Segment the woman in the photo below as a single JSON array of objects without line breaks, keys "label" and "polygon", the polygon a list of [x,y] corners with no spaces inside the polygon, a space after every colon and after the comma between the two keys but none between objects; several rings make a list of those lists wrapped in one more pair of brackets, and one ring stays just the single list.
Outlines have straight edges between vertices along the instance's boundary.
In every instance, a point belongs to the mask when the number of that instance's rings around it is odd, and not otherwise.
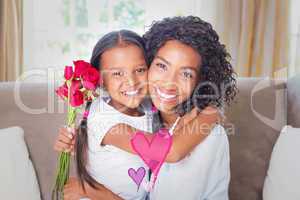
[{"label": "woman", "polygon": [[[144,36],[146,43],[146,48],[151,64],[148,74],[149,90],[153,103],[159,110],[161,121],[164,127],[170,128],[179,116],[190,111],[194,107],[201,110],[210,105],[216,106],[221,110],[233,99],[236,93],[236,87],[233,69],[228,60],[229,55],[225,49],[224,45],[220,44],[217,33],[213,30],[210,24],[197,17],[190,16],[186,17],[179,17],[167,18],[154,23],[150,29]],[[150,192],[150,199],[228,199],[228,185],[230,176],[229,165],[229,147],[227,137],[222,127],[219,125],[212,130],[210,135],[200,144],[195,144],[195,148],[187,157],[176,163],[172,164],[164,164],[160,171],[154,190]],[[119,197],[103,187],[99,186],[100,191],[93,191],[101,198],[110,199]],[[76,193],[78,183],[76,179],[71,179],[65,190],[68,193]],[[111,143],[126,150],[127,147],[108,137],[106,145]],[[195,134],[199,133],[199,127],[195,127],[195,129],[187,130],[191,137]],[[181,144],[184,148],[185,141],[184,139]]]},{"label": "woman", "polygon": [[[178,102],[185,112],[190,104],[202,109],[209,105],[214,105],[223,110],[224,103],[228,103],[232,100],[236,93],[235,81],[232,67],[228,61],[228,54],[225,49],[225,46],[220,44],[218,36],[209,23],[205,22],[197,17],[190,16],[188,17],[180,17],[168,18],[153,24],[149,31],[144,35],[146,42],[146,49],[152,63],[148,75],[148,80],[152,86],[149,93],[159,98],[152,98],[153,103],[159,108],[163,121],[168,124],[172,124],[177,116],[172,111],[178,104],[171,102],[164,102],[160,97],[161,90],[170,95],[175,89],[181,92],[183,102]],[[229,149],[227,137],[222,127],[217,125],[205,140],[194,149],[190,156],[174,164],[165,164],[161,170],[154,191],[151,192],[150,199],[228,199],[228,185],[230,177],[229,162]],[[184,69],[188,69],[191,74],[189,81],[181,81],[177,75]],[[176,87],[167,87],[165,82],[176,82]],[[192,133],[196,134],[197,130]]]}]

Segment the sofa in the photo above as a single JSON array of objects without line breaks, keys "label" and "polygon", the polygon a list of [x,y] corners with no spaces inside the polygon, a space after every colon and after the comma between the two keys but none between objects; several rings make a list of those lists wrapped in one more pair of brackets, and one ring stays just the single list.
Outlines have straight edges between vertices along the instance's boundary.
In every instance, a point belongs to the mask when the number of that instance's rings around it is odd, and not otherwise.
[{"label": "sofa", "polygon": [[[236,99],[226,110],[226,121],[224,125],[227,131],[229,137],[231,162],[231,178],[229,195],[231,200],[261,200],[263,187],[273,147],[282,127],[287,124],[291,125],[295,127],[300,127],[300,75],[287,80],[274,80],[259,78],[239,78],[237,82],[239,91]],[[1,99],[0,110],[0,128],[4,128],[12,126],[19,126],[24,129],[25,139],[29,152],[37,177],[41,193],[41,198],[45,200],[51,199],[51,189],[53,185],[58,154],[53,149],[53,144],[58,132],[58,128],[64,125],[66,114],[66,108],[63,101],[59,100],[54,93],[54,90],[58,85],[54,83],[26,83],[2,82],[0,85],[0,95]],[[74,165],[71,172],[74,173]]]}]

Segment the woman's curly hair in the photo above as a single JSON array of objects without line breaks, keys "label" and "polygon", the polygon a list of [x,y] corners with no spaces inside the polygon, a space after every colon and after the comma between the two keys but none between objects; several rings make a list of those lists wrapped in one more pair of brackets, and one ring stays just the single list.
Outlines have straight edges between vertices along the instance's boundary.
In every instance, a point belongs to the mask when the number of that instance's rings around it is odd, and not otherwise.
[{"label": "woman's curly hair", "polygon": [[225,103],[229,104],[234,98],[237,92],[235,73],[232,66],[229,61],[230,57],[229,53],[226,50],[224,45],[220,43],[218,34],[216,32],[212,27],[210,23],[204,21],[198,17],[194,16],[187,16],[185,17],[180,17],[164,18],[163,20],[154,22],[149,29],[144,35],[146,46],[146,50],[149,61],[152,62],[159,49],[169,40],[176,40],[192,47],[200,54],[202,60],[199,72],[199,81],[193,92],[192,97],[177,107],[178,112],[183,113],[187,112],[195,105],[201,110],[210,104],[222,109]]}]

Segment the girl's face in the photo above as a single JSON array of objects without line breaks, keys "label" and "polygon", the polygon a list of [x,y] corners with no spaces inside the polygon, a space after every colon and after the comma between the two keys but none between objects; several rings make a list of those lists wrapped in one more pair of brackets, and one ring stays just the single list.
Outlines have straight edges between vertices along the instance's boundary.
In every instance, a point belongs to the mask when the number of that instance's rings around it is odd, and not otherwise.
[{"label": "girl's face", "polygon": [[106,51],[102,54],[100,62],[104,88],[107,90],[112,99],[112,103],[120,108],[124,107],[131,108],[137,108],[140,104],[147,93],[147,70],[148,70],[143,53],[141,49],[135,45],[127,44],[129,45],[124,45],[115,47]]},{"label": "girl's face", "polygon": [[149,92],[151,96],[153,103],[160,111],[165,112],[173,112],[174,108],[178,105],[182,103],[190,97],[198,81],[199,67],[201,62],[201,58],[198,52],[191,47],[180,42],[176,40],[170,40],[163,45],[158,51],[155,57],[150,66],[148,75],[149,87]]}]

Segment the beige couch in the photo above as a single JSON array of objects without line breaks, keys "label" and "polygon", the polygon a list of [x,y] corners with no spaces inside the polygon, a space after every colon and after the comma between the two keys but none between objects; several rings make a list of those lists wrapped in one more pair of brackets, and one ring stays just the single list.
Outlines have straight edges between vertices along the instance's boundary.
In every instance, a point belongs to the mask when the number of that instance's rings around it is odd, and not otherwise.
[{"label": "beige couch", "polygon": [[[239,93],[235,103],[227,110],[227,115],[228,119],[226,125],[229,134],[231,153],[231,171],[230,200],[258,200],[262,199],[262,189],[268,166],[271,152],[280,130],[283,125],[289,124],[300,128],[300,77],[298,76],[285,83],[261,79],[254,79],[243,78],[238,80]],[[1,99],[0,110],[0,128],[5,128],[11,126],[21,126],[25,131],[25,137],[29,150],[38,178],[43,199],[49,199],[55,171],[57,154],[53,150],[52,145],[57,134],[58,128],[64,124],[65,117],[65,113],[60,113],[63,103],[58,101],[53,92],[56,85],[49,85],[45,83],[24,83],[20,85],[20,97],[24,105],[17,105],[18,97],[14,91],[16,87],[15,83],[0,83],[0,95]],[[28,113],[25,108],[32,110],[35,109],[36,113]]]}]

